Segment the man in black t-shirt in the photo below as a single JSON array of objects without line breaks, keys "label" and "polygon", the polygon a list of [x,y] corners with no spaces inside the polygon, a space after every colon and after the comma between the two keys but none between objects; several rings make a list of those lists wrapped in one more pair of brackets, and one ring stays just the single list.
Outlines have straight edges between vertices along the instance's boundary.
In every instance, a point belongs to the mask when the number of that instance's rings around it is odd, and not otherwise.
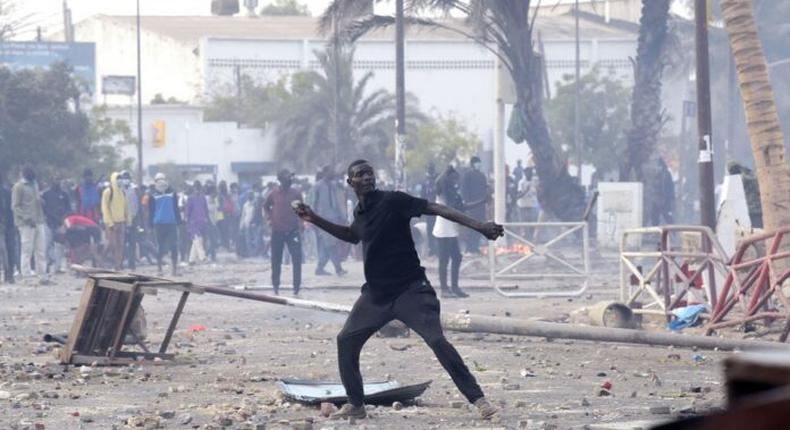
[{"label": "man in black t-shirt", "polygon": [[300,204],[295,207],[297,215],[339,239],[354,244],[362,242],[365,280],[362,291],[337,339],[340,373],[349,401],[332,418],[362,418],[366,417],[362,379],[359,368],[359,355],[364,344],[372,335],[387,323],[395,319],[402,321],[424,339],[467,400],[475,405],[483,418],[489,418],[498,411],[485,397],[475,379],[456,350],[443,335],[440,319],[440,306],[434,290],[428,282],[416,251],[410,229],[410,218],[425,215],[438,215],[481,233],[491,241],[504,235],[503,226],[490,222],[481,222],[447,206],[413,197],[405,193],[376,190],[374,170],[368,162],[358,159],[349,165],[347,183],[354,189],[359,201],[354,213],[354,220],[351,226],[338,225],[314,213],[308,205]]}]

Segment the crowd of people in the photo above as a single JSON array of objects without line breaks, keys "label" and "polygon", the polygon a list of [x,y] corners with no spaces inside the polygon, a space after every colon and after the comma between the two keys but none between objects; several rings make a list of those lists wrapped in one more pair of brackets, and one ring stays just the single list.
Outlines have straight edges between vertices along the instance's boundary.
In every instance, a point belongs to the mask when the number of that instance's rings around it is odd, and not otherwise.
[{"label": "crowd of people", "polygon": [[[0,185],[0,266],[5,282],[12,283],[17,279],[28,279],[44,284],[52,282],[51,274],[63,272],[68,264],[86,264],[118,270],[135,270],[139,264],[155,265],[159,274],[179,275],[179,267],[216,261],[218,251],[235,253],[239,258],[269,258],[272,264],[271,275],[275,292],[279,293],[282,263],[291,264],[294,294],[300,290],[302,264],[307,258],[316,260],[315,274],[319,276],[342,276],[347,273],[342,264],[349,258],[361,259],[361,250],[299,220],[293,212],[294,202],[305,202],[330,221],[341,224],[351,222],[356,201],[354,194],[343,181],[343,174],[326,165],[310,181],[284,169],[278,172],[276,182],[245,184],[197,180],[184,182],[177,188],[164,173],[156,173],[153,183],[145,185],[135,184],[128,170],[97,176],[87,168],[79,180],[55,177],[41,182],[32,166],[24,166],[16,183]],[[441,203],[462,211],[477,219],[490,217],[492,189],[489,178],[481,171],[481,159],[473,156],[467,166],[447,166],[439,173],[433,164],[429,165],[423,181],[416,183],[411,192],[429,201]],[[426,255],[438,257],[442,294],[446,297],[467,297],[457,283],[463,253],[480,254],[480,235],[445,220],[426,217],[427,227],[417,236]],[[520,161],[512,173],[508,175],[509,221],[533,221],[537,219],[537,181],[531,167],[523,168]]]}]

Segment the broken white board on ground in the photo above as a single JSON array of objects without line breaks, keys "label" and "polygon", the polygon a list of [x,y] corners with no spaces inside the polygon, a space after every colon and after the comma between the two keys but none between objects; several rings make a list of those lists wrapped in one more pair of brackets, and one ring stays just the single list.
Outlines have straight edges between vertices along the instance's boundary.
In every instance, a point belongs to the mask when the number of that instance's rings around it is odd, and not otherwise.
[{"label": "broken white board on ground", "polygon": [[658,425],[666,423],[666,420],[638,420],[636,421],[622,422],[604,423],[592,424],[587,427],[591,430],[648,430]]},{"label": "broken white board on ground", "polygon": [[[642,227],[643,211],[643,184],[638,182],[600,182],[598,186],[599,196],[597,202],[597,239],[599,247],[618,248],[623,230]],[[628,245],[636,246],[638,238],[634,237],[635,242]]]},{"label": "broken white board on ground", "polygon": [[724,177],[719,196],[716,230],[716,234],[725,252],[730,256],[734,254],[738,241],[739,231],[747,230],[751,229],[751,222],[748,210],[748,206],[746,198],[741,175],[728,175]]}]

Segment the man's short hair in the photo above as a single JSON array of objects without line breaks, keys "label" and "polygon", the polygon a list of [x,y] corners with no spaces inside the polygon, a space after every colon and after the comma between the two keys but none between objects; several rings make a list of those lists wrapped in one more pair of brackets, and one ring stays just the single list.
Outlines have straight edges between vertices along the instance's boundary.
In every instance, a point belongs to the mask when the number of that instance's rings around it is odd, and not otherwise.
[{"label": "man's short hair", "polygon": [[353,167],[364,164],[368,164],[370,163],[366,160],[362,159],[358,159],[350,163],[347,169],[347,176],[350,178],[352,175],[352,171]]}]

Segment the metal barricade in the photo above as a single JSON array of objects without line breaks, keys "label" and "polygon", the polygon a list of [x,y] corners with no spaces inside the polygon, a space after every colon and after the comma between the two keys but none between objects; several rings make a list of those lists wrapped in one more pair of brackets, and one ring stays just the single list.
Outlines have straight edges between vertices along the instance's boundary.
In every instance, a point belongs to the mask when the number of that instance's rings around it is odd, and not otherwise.
[{"label": "metal barricade", "polygon": [[[566,297],[574,297],[583,294],[589,286],[589,257],[588,228],[586,220],[579,222],[538,222],[504,223],[505,237],[513,240],[512,244],[505,248],[498,246],[496,242],[489,242],[488,254],[489,262],[489,275],[491,284],[497,293],[507,298]],[[570,279],[581,282],[580,288],[570,291],[545,290],[541,291],[527,291],[513,292],[502,289],[499,282],[505,280],[511,281],[516,280],[527,281],[541,279]],[[574,262],[570,258],[556,253],[552,247],[556,247],[560,242],[574,235],[580,235],[582,239],[578,241],[580,262]],[[526,263],[537,257],[543,257],[548,262],[553,262],[566,270],[562,272],[552,271],[544,263],[543,270],[532,270],[526,273],[515,273],[514,269],[526,267]],[[557,229],[562,230],[545,243],[538,243],[539,239],[531,239],[516,231],[520,228],[531,228],[540,229],[544,232],[549,229]],[[503,268],[497,267],[501,260],[505,260],[504,255],[497,255],[497,251],[502,249],[505,254],[514,254],[518,257],[513,261],[506,262]]]},{"label": "metal barricade", "polygon": [[[790,243],[783,243],[783,239],[790,235],[790,226],[775,231],[754,236],[741,242],[729,268],[727,277],[706,328],[706,333],[711,334],[714,330],[725,327],[743,324],[760,319],[787,319],[787,325],[780,339],[785,341],[790,331],[790,299],[787,292],[782,290],[782,285],[790,276],[787,259],[790,259]],[[737,306],[741,314],[729,320],[724,320]]]},{"label": "metal barricade", "polygon": [[[716,276],[726,277],[728,257],[710,228],[703,226],[679,225],[660,226],[625,230],[620,239],[620,275],[621,301],[628,306],[636,313],[650,313],[669,316],[670,312],[690,295],[691,289],[703,285],[705,294],[704,300],[711,310],[716,304]],[[685,250],[674,241],[678,235],[699,235],[699,250]],[[644,250],[645,244],[654,246],[654,250]],[[658,236],[658,241],[647,240],[651,236]],[[630,249],[634,247],[641,248],[636,250]],[[643,271],[643,265],[648,266]]]}]

